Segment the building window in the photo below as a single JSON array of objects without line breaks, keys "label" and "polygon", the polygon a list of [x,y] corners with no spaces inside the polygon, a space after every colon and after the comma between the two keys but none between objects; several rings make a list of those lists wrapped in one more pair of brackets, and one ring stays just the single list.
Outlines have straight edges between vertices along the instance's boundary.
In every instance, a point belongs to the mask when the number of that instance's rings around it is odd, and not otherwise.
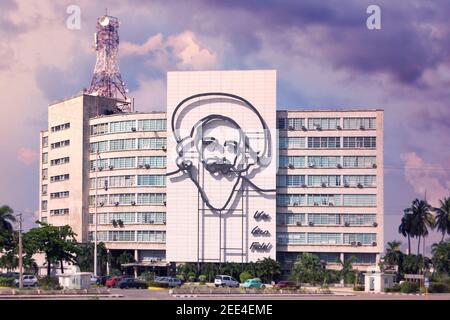
[{"label": "building window", "polygon": [[297,206],[304,205],[305,203],[305,195],[303,194],[277,194],[277,198],[276,196],[278,206]]},{"label": "building window", "polygon": [[351,244],[355,243],[358,244],[358,242],[364,245],[370,245],[374,242],[376,242],[376,234],[374,233],[344,233],[343,237],[344,239],[344,244]]},{"label": "building window", "polygon": [[54,216],[63,215],[68,215],[69,213],[69,209],[67,208],[63,208],[65,209],[58,209],[50,210],[50,215]]},{"label": "building window", "polygon": [[124,169],[136,168],[135,162],[136,161],[135,157],[121,157],[119,158],[110,158],[109,161],[109,165],[113,167],[111,168]]},{"label": "building window", "polygon": [[370,118],[344,118],[343,121],[343,125],[344,129],[352,130],[355,129],[375,129],[376,127],[376,120],[375,116]]},{"label": "building window", "polygon": [[55,149],[65,147],[70,145],[70,140],[63,140],[65,141],[61,141],[54,143],[51,144],[51,149]]},{"label": "building window", "polygon": [[341,205],[341,195],[333,194],[309,194],[308,197],[308,206],[337,206]]},{"label": "building window", "polygon": [[69,191],[62,191],[64,192],[60,192],[50,193],[50,197],[51,199],[68,198],[69,196]]},{"label": "building window", "polygon": [[110,151],[117,151],[128,150],[132,150],[136,148],[136,139],[118,139],[116,140],[111,140],[110,143]]},{"label": "building window", "polygon": [[41,222],[45,223],[49,222],[48,221],[47,217],[41,217]]},{"label": "building window", "polygon": [[133,203],[131,202],[135,202],[135,194],[128,193],[126,194],[111,194],[109,197],[109,204],[112,205],[120,205],[118,204],[124,205],[128,205]]},{"label": "building window", "polygon": [[158,231],[144,230],[142,231],[137,231],[137,241],[140,242],[165,242],[166,240],[166,232],[164,231]]},{"label": "building window", "polygon": [[340,137],[308,137],[308,148],[317,149],[333,149],[340,148]]},{"label": "building window", "polygon": [[[102,206],[106,204],[107,202],[107,195],[103,194],[99,195],[97,195],[97,204],[98,206]],[[94,206],[95,204],[95,195],[90,195],[88,199],[88,202],[90,206]]]},{"label": "building window", "polygon": [[308,175],[308,186],[313,187],[336,187],[341,185],[341,176],[339,175]]},{"label": "building window", "polygon": [[306,244],[306,234],[302,232],[288,232],[290,233],[282,232],[278,232],[277,235],[277,243],[284,245],[294,244]]},{"label": "building window", "polygon": [[48,153],[42,153],[42,164],[47,164],[48,162]]},{"label": "building window", "polygon": [[369,207],[376,206],[376,195],[374,194],[345,194],[347,195],[343,195],[343,205],[346,206],[352,206]]},{"label": "building window", "polygon": [[111,187],[129,187],[134,185],[135,177],[134,175],[126,175],[122,176],[113,176],[109,177],[109,182],[108,186]]},{"label": "building window", "polygon": [[102,141],[98,142],[94,142],[90,144],[90,151],[91,153],[104,152],[108,151],[108,141]]},{"label": "building window", "polygon": [[138,141],[138,149],[151,150],[156,150],[165,149],[166,147],[166,138],[139,138]]},{"label": "building window", "polygon": [[70,162],[70,158],[69,157],[65,157],[63,158],[62,158],[51,160],[51,166],[53,166],[65,164]]},{"label": "building window", "polygon": [[137,223],[142,224],[165,224],[166,220],[166,213],[164,212],[138,212],[137,215]]},{"label": "building window", "polygon": [[166,201],[166,194],[164,193],[139,193],[137,197],[137,203],[143,205],[164,205]]},{"label": "building window", "polygon": [[344,137],[343,140],[343,147],[349,149],[372,149],[376,148],[376,137]]},{"label": "building window", "polygon": [[108,241],[135,241],[135,231],[131,231],[125,230],[127,231],[108,231]]},{"label": "building window", "polygon": [[138,175],[137,184],[140,186],[165,186],[166,184],[165,175]]},{"label": "building window", "polygon": [[341,161],[339,156],[308,156],[308,166],[310,167],[325,168],[335,168],[339,165]]},{"label": "building window", "polygon": [[303,213],[277,213],[277,224],[282,225],[290,225],[305,224],[306,221],[305,218],[306,215]]},{"label": "building window", "polygon": [[42,136],[42,148],[48,147],[48,136],[44,136],[43,138]]},{"label": "building window", "polygon": [[342,243],[342,237],[340,233],[308,233],[307,237],[308,239],[308,244],[325,244],[329,245],[340,244]]},{"label": "building window", "polygon": [[[98,162],[99,166],[99,170],[102,170],[108,167],[108,159],[99,159]],[[90,163],[90,169],[91,171],[95,171],[96,170],[96,166],[97,160],[91,160]]]},{"label": "building window", "polygon": [[136,222],[136,214],[133,212],[121,212],[117,213],[109,213],[109,223],[113,223],[115,221],[119,221],[119,220],[126,224],[132,224]]},{"label": "building window", "polygon": [[354,187],[356,186],[365,187],[375,187],[376,185],[376,176],[374,175],[345,175],[343,176],[344,186]]},{"label": "building window", "polygon": [[51,182],[57,182],[69,180],[69,174],[64,174],[62,175],[52,176],[50,179]]},{"label": "building window", "polygon": [[53,132],[57,132],[63,130],[69,129],[70,127],[70,123],[66,123],[64,124],[59,125],[52,127],[51,126],[51,131]]},{"label": "building window", "polygon": [[47,180],[48,178],[48,169],[46,168],[44,169],[42,169],[42,180]]},{"label": "building window", "polygon": [[147,119],[145,120],[138,120],[138,130],[141,131],[165,131],[166,129],[166,119]]},{"label": "building window", "polygon": [[340,118],[309,118],[308,121],[308,129],[312,130],[316,129],[317,130],[333,130],[337,129],[337,126],[340,125]]},{"label": "building window", "polygon": [[305,148],[305,138],[303,137],[280,137],[279,140],[279,148],[282,149],[301,149]]},{"label": "building window", "polygon": [[315,225],[339,225],[340,223],[340,218],[339,214],[315,214],[310,213],[309,215],[308,213],[308,223],[311,223]]},{"label": "building window", "polygon": [[47,211],[47,204],[48,204],[47,200],[43,200],[42,202],[41,200],[41,210],[43,211]]},{"label": "building window", "polygon": [[42,189],[41,191],[42,195],[47,195],[48,190],[48,186],[49,185],[45,184],[43,186],[42,184]]},{"label": "building window", "polygon": [[138,157],[138,166],[144,167],[149,166],[149,168],[165,168],[166,166],[166,157],[164,156],[146,156],[142,157]]},{"label": "building window", "polygon": [[347,168],[373,168],[376,163],[376,157],[374,156],[344,156],[343,159],[343,166]]},{"label": "building window", "polygon": [[290,167],[295,168],[301,168],[305,167],[305,156],[280,156],[279,159],[279,166],[282,168],[286,168]]},{"label": "building window", "polygon": [[344,223],[351,225],[373,225],[376,221],[376,215],[374,214],[343,214],[343,219]]},{"label": "building window", "polygon": [[136,121],[134,120],[130,120],[126,121],[122,121],[112,122],[110,124],[110,132],[113,133],[129,132],[136,131]]},{"label": "building window", "polygon": [[107,134],[108,132],[108,123],[104,123],[100,124],[92,125],[90,127],[90,135],[94,135]]},{"label": "building window", "polygon": [[356,258],[355,259],[353,263],[354,264],[370,264],[372,265],[376,263],[376,254],[374,253],[345,253],[344,256],[344,262],[352,257]]},{"label": "building window", "polygon": [[305,176],[303,175],[278,175],[277,178],[277,186],[284,187],[300,187],[304,185],[305,185]]},{"label": "building window", "polygon": [[297,130],[301,130],[305,125],[305,119],[303,118],[280,118],[279,117],[278,122],[279,129]]}]

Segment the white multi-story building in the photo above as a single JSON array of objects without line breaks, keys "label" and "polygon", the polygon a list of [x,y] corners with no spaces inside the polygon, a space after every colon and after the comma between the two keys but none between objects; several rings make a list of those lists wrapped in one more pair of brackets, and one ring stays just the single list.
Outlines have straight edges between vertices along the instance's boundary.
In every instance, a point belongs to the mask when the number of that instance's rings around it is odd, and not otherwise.
[{"label": "white multi-story building", "polygon": [[265,257],[277,258],[287,271],[299,253],[312,251],[333,268],[337,259],[357,258],[355,265],[361,267],[376,263],[383,248],[383,110],[276,111],[276,72],[272,70],[239,71],[169,72],[168,77],[168,111],[145,113],[120,113],[116,107],[120,100],[82,94],[48,106],[48,130],[41,131],[40,194],[39,220],[55,225],[70,225],[77,234],[77,241],[90,242],[95,236],[94,222],[97,217],[97,240],[105,243],[108,250],[116,252],[127,250],[133,253],[138,266],[165,266],[171,263],[194,262],[249,262]]}]

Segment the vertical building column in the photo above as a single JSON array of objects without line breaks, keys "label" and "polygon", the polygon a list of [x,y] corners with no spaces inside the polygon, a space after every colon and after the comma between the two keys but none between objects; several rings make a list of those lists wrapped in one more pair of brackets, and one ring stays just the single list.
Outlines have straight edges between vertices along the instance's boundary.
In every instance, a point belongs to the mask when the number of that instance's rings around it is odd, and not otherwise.
[{"label": "vertical building column", "polygon": [[[134,252],[134,258],[137,264],[139,261],[139,253],[137,249]],[[134,273],[135,279],[138,275],[137,274],[137,268],[139,267],[135,266],[134,269]]]},{"label": "vertical building column", "polygon": [[[106,274],[109,275],[110,273],[110,268],[109,259],[107,259],[106,268]],[[111,250],[107,249],[107,258],[109,255],[110,251]]]}]

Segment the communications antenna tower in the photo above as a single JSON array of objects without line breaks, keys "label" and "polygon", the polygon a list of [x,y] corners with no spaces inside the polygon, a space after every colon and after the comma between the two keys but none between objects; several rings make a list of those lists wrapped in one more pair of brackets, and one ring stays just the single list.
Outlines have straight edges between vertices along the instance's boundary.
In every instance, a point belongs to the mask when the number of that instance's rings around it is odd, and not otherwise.
[{"label": "communications antenna tower", "polygon": [[118,35],[119,23],[118,18],[110,16],[107,13],[98,19],[96,27],[97,31],[94,36],[95,40],[95,48],[97,56],[94,72],[90,87],[86,90],[88,94],[111,98],[116,98],[123,99],[125,103],[118,109],[123,112],[131,112],[131,107],[130,100],[127,96],[128,91],[123,81],[119,70],[118,61],[119,33]]}]

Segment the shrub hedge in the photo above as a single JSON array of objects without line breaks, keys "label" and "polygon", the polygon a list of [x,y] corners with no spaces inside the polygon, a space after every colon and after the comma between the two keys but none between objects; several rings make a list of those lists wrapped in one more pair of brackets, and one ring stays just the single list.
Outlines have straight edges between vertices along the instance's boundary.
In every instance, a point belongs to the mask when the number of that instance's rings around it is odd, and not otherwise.
[{"label": "shrub hedge", "polygon": [[38,284],[41,289],[46,290],[58,290],[62,289],[60,285],[59,284],[58,278],[45,276],[46,277],[39,278],[38,280]]},{"label": "shrub hedge", "polygon": [[0,287],[15,287],[14,281],[15,279],[11,277],[0,277]]},{"label": "shrub hedge", "polygon": [[400,286],[400,292],[405,293],[414,293],[418,292],[419,288],[419,286],[417,283],[409,282],[403,282]]}]

